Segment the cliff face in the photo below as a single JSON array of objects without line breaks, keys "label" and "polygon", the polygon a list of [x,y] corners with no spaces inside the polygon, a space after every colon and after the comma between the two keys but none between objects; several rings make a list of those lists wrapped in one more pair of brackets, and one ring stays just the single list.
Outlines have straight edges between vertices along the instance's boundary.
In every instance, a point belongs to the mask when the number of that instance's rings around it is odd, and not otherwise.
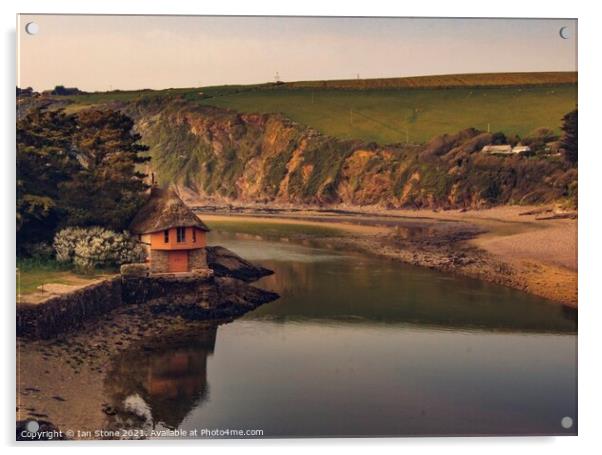
[{"label": "cliff face", "polygon": [[424,146],[381,146],[354,141],[343,141],[328,137],[276,114],[242,114],[218,108],[195,105],[184,100],[157,98],[119,106],[133,117],[145,143],[151,147],[152,166],[162,184],[173,183],[191,190],[205,200],[220,203],[261,203],[307,205],[379,206],[389,208],[414,207],[445,208],[471,208],[510,203],[545,203],[568,197],[576,191],[577,171],[568,167],[560,158],[537,158],[488,156],[479,151],[494,140],[492,135],[471,129],[435,138]]},{"label": "cliff face", "polygon": [[[244,114],[224,109],[196,104],[176,96],[156,96],[133,102],[109,102],[92,107],[121,110],[133,118],[145,144],[149,145],[152,158],[149,171],[154,171],[162,185],[175,184],[210,203],[224,203],[329,206],[376,206],[386,208],[476,208],[500,204],[545,203],[566,199],[576,200],[577,170],[568,166],[560,157],[535,158],[490,156],[480,152],[483,146],[492,143],[495,136],[472,129],[437,137],[422,146],[398,144],[386,146],[351,140],[345,141],[326,136],[277,114]],[[41,103],[48,108],[63,108],[70,103],[63,99],[49,101],[46,97]],[[18,102],[20,116],[27,112],[29,105]]]}]

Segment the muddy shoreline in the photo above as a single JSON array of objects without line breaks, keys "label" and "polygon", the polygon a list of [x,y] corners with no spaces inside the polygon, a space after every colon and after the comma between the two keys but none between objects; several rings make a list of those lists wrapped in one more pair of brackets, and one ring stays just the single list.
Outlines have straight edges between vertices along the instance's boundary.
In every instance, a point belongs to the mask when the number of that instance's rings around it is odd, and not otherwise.
[{"label": "muddy shoreline", "polygon": [[[225,248],[215,246],[208,249],[208,261],[212,273],[206,277],[196,276],[115,277],[89,286],[93,294],[83,294],[88,288],[73,291],[16,309],[41,316],[41,325],[47,325],[53,319],[65,320],[63,326],[49,334],[23,333],[17,339],[17,405],[16,409],[17,439],[27,439],[28,421],[35,420],[44,434],[53,433],[52,439],[136,439],[150,436],[135,431],[141,429],[140,410],[126,408],[122,391],[128,388],[114,381],[127,376],[118,372],[129,369],[136,374],[145,369],[150,374],[154,366],[138,362],[142,359],[147,361],[159,350],[177,343],[184,346],[213,346],[217,327],[263,304],[278,298],[277,294],[248,284],[274,272],[243,259]],[[80,301],[95,298],[104,308],[78,307]],[[108,287],[112,291],[94,295],[96,288]],[[72,306],[53,304],[58,301],[74,302]],[[123,432],[124,427],[132,429],[133,433]],[[145,379],[139,377],[132,380],[139,383]],[[46,313],[52,313],[52,318],[45,318]],[[118,302],[125,295],[127,301]]]},{"label": "muddy shoreline", "polygon": [[101,430],[123,428],[123,423],[117,419],[124,413],[112,395],[116,387],[112,382],[116,359],[135,348],[137,353],[151,352],[164,340],[187,333],[201,338],[216,325],[226,323],[232,320],[210,321],[193,321],[165,314],[155,314],[149,306],[142,304],[119,308],[97,320],[86,324],[79,330],[67,333],[50,340],[35,340],[17,339],[17,400],[16,421],[31,420],[50,422],[69,439],[98,439],[94,432]]}]

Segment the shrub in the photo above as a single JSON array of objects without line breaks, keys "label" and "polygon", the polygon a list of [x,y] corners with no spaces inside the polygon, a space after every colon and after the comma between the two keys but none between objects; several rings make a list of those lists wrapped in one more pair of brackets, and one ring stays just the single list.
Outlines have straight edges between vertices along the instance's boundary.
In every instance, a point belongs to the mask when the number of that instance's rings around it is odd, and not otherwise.
[{"label": "shrub", "polygon": [[34,243],[28,243],[23,245],[21,250],[24,257],[32,258],[38,260],[43,260],[41,261],[52,259],[54,255],[54,251],[52,245],[46,242],[38,242]]},{"label": "shrub", "polygon": [[134,277],[144,277],[148,276],[150,271],[149,269],[149,265],[144,263],[135,263],[131,264],[125,264],[120,267],[120,272],[122,276],[127,277],[125,276]]},{"label": "shrub", "polygon": [[61,262],[72,262],[77,268],[86,269],[92,269],[98,267],[107,267],[144,261],[145,257],[145,252],[141,244],[127,232],[119,233],[100,227],[83,228],[73,227],[61,230],[55,235],[54,246],[57,260]]},{"label": "shrub", "polygon": [[87,229],[75,227],[70,227],[61,230],[55,234],[53,246],[56,256],[57,262],[72,262],[76,245],[81,239],[85,238]]}]

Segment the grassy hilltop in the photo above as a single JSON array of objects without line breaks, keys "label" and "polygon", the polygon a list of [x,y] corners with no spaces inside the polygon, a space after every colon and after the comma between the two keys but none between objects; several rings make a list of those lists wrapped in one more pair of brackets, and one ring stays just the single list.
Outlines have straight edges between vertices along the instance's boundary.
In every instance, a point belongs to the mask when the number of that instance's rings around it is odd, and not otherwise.
[{"label": "grassy hilltop", "polygon": [[342,139],[357,139],[384,144],[404,142],[423,143],[440,134],[454,132],[467,127],[474,127],[481,130],[501,131],[508,135],[524,136],[539,127],[547,127],[554,130],[558,130],[562,116],[575,107],[576,91],[575,86],[548,86],[517,88],[391,89],[354,90],[350,89],[291,89],[286,87],[269,90],[248,92],[208,99],[203,102],[214,106],[234,109],[243,112],[280,112],[293,120],[312,127],[325,134]]},{"label": "grassy hilltop", "polygon": [[288,83],[177,89],[154,91],[126,91],[88,94],[70,97],[76,104],[73,108],[111,101],[133,101],[154,97],[183,97],[188,101],[249,113],[281,113],[293,120],[340,139],[357,139],[381,144],[402,143],[425,143],[437,135],[454,132],[470,127],[513,135],[525,136],[537,128],[546,127],[558,132],[563,114],[575,108],[577,100],[577,74],[570,72],[551,73],[503,73],[433,76],[402,78],[288,82]]}]

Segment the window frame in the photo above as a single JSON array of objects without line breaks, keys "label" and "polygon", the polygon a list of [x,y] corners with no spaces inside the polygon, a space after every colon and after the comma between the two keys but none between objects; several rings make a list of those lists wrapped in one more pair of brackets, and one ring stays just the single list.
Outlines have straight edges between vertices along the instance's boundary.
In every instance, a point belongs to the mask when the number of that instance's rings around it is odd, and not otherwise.
[{"label": "window frame", "polygon": [[165,243],[169,243],[169,229],[165,229],[163,233],[164,244]]},{"label": "window frame", "polygon": [[186,227],[177,227],[176,230],[176,239],[177,243],[185,243],[186,241]]}]

